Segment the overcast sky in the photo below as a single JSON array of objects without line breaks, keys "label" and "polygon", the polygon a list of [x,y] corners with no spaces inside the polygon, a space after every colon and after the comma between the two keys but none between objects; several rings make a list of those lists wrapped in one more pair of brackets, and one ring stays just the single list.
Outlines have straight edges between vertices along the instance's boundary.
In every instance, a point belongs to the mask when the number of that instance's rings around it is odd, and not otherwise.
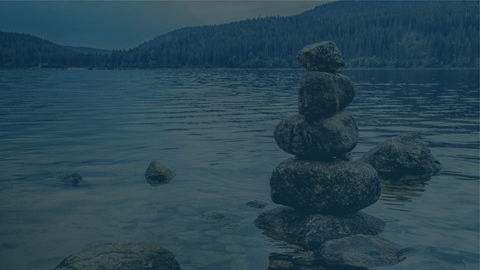
[{"label": "overcast sky", "polygon": [[294,15],[326,2],[327,1],[264,1],[260,2],[250,1],[209,1],[171,1],[167,2],[149,1],[138,2],[126,1],[59,1],[55,2],[33,1],[24,2],[20,1],[0,2],[0,31],[25,33],[44,38],[63,45],[86,46],[107,49],[127,49],[138,45],[159,35],[181,27],[208,24],[216,24],[244,19],[274,15]]}]

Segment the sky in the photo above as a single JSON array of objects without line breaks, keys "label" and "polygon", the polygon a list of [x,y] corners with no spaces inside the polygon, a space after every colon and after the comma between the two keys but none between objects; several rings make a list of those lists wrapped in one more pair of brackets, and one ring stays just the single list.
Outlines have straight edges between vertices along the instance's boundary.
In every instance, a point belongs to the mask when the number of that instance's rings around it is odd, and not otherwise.
[{"label": "sky", "polygon": [[285,16],[297,14],[312,8],[328,1],[184,1],[175,1],[7,1],[0,1],[0,31],[24,33],[47,39],[58,44],[74,46],[84,46],[105,49],[130,49],[157,36],[182,27],[210,24],[217,24],[245,19],[275,15]]}]

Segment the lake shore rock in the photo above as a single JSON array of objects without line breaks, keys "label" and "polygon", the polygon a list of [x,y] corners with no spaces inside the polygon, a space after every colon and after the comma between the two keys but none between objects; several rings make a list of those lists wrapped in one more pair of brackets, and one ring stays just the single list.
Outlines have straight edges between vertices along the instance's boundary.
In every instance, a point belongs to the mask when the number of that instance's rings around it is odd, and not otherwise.
[{"label": "lake shore rock", "polygon": [[378,236],[364,235],[354,235],[352,236],[338,239],[330,240],[322,244],[318,252],[320,258],[324,263],[332,265],[345,265],[359,267],[376,267],[392,265],[396,264],[403,259],[400,250],[390,242]]},{"label": "lake shore rock", "polygon": [[342,57],[341,53],[335,43],[331,41],[325,41],[305,46],[302,50],[299,51],[297,55],[297,59],[307,70],[312,71],[322,71],[334,73],[337,73],[341,71],[345,65],[345,63]]},{"label": "lake shore rock", "polygon": [[440,163],[431,153],[427,146],[421,141],[410,135],[400,135],[386,140],[369,151],[364,156],[360,158],[360,161],[368,163],[374,167],[378,172],[379,174],[384,175],[390,178],[398,177],[406,174],[411,175],[434,174],[440,171],[442,167]]},{"label": "lake shore rock", "polygon": [[304,115],[307,120],[314,120],[320,118],[325,118],[333,115],[348,106],[352,101],[355,95],[354,86],[353,82],[347,77],[339,74],[335,74],[324,72],[314,72],[316,71],[303,74],[300,80],[300,87],[298,93],[299,114]]},{"label": "lake shore rock", "polygon": [[356,122],[351,114],[346,111],[342,111],[329,118],[308,122],[303,115],[295,115],[288,117],[280,122],[277,126],[274,132],[274,138],[280,148],[288,153],[292,154],[304,159],[319,160],[330,160],[336,157],[343,157],[355,147],[358,141],[359,134]]},{"label": "lake shore rock", "polygon": [[165,166],[161,163],[157,161],[152,161],[154,162],[151,162],[145,173],[145,178],[150,185],[155,186],[166,182],[172,179],[176,176],[174,172]]},{"label": "lake shore rock", "polygon": [[71,173],[73,174],[66,174],[59,177],[60,180],[65,183],[72,186],[78,186],[81,181],[82,181],[82,177],[80,174],[76,173]]},{"label": "lake shore rock", "polygon": [[317,213],[337,215],[342,215],[356,212],[376,202],[380,196],[381,191],[379,178],[375,169],[368,164],[360,162],[350,162],[340,161],[328,162],[308,161],[300,160],[296,158],[290,158],[283,162],[274,169],[270,181],[272,202],[292,207],[299,211],[309,213]]},{"label": "lake shore rock", "polygon": [[312,215],[306,215],[291,208],[285,207],[280,207],[263,213],[259,215],[255,221],[255,225],[271,238],[284,241],[290,244],[293,244],[309,250],[314,250],[318,248],[325,242],[329,240],[341,238],[356,234],[375,235],[381,232],[385,224],[382,220],[361,212],[343,216],[336,216],[316,214]]},{"label": "lake shore rock", "polygon": [[171,252],[161,247],[146,243],[107,243],[93,246],[71,255],[62,261],[54,270],[133,270],[180,270],[180,266]]}]

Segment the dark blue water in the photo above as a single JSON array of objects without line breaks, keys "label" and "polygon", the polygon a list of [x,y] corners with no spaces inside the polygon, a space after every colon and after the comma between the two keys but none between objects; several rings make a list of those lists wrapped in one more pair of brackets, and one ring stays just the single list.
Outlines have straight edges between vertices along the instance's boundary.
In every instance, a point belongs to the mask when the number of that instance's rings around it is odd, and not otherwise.
[{"label": "dark blue water", "polygon": [[[296,112],[296,91],[301,70],[184,70],[144,71],[30,70],[0,70],[0,270],[52,269],[66,256],[97,242],[151,242],[162,245],[173,252],[183,269],[267,269],[271,252],[289,253],[289,247],[269,239],[258,231],[252,222],[261,211],[244,205],[247,201],[258,200],[270,203],[266,209],[274,207],[269,198],[269,176],[274,167],[289,156],[276,146],[272,136],[275,125],[284,117]],[[360,130],[360,141],[353,154],[357,158],[384,139],[402,133],[415,134],[424,140],[444,166],[442,173],[429,180],[400,185],[384,181],[382,199],[365,211],[389,222],[381,236],[409,250],[407,259],[397,265],[381,269],[479,269],[479,90],[478,70],[353,70],[344,72],[357,83],[357,97],[348,109],[356,117]],[[178,174],[170,184],[152,187],[146,183],[143,174],[151,160],[160,160]],[[85,179],[79,187],[67,186],[56,178],[71,171],[81,173]]]}]

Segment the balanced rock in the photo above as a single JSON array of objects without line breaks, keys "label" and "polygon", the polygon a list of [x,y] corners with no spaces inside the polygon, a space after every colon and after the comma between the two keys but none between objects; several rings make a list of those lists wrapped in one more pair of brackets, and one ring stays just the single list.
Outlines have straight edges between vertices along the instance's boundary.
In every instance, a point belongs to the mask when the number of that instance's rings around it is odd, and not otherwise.
[{"label": "balanced rock", "polygon": [[343,216],[335,216],[318,214],[310,215],[306,215],[291,208],[284,207],[280,207],[260,214],[255,221],[255,225],[271,238],[284,241],[301,247],[310,250],[318,249],[323,243],[329,240],[341,238],[357,234],[376,235],[382,231],[385,224],[382,220],[361,212]]},{"label": "balanced rock", "polygon": [[98,245],[85,249],[66,258],[54,270],[133,270],[180,270],[180,267],[172,253],[165,249],[151,244],[143,243],[109,243]]},{"label": "balanced rock", "polygon": [[352,101],[355,95],[354,86],[353,82],[347,77],[342,75],[323,72],[317,72],[308,72],[301,77],[300,82],[300,86],[298,94],[299,109],[299,113],[305,116],[308,120],[313,119],[329,117],[348,106]]},{"label": "balanced rock", "polygon": [[175,177],[175,173],[161,163],[157,161],[152,161],[154,162],[151,162],[148,168],[145,173],[145,177],[147,181],[150,185],[155,186],[170,180],[174,178]]},{"label": "balanced rock", "polygon": [[356,212],[376,202],[379,197],[381,192],[379,179],[376,170],[368,164],[360,162],[350,162],[340,161],[330,162],[308,161],[301,160],[294,158],[290,158],[278,165],[273,172],[270,180],[271,192],[271,197],[273,202],[295,208],[299,212],[328,214],[337,215],[342,215]]},{"label": "balanced rock", "polygon": [[341,111],[333,116],[325,119],[321,119],[314,121],[307,121],[303,115],[295,115],[288,117],[280,122],[277,126],[274,132],[274,137],[279,147],[289,153],[305,159],[322,160],[328,160],[334,157],[342,157],[356,146],[358,139],[358,129],[355,121],[351,114],[346,111]]},{"label": "balanced rock", "polygon": [[388,139],[367,152],[360,160],[367,163],[371,164],[380,174],[390,176],[400,176],[406,174],[433,174],[441,170],[442,167],[440,163],[431,153],[427,146],[426,146],[419,140],[410,135],[400,135],[393,138]]},{"label": "balanced rock", "polygon": [[390,242],[377,236],[365,235],[353,235],[353,236],[337,239],[327,241],[320,247],[319,252],[322,261],[328,264],[335,265],[346,265],[358,267],[376,267],[394,265],[403,259],[400,250]]},{"label": "balanced rock", "polygon": [[331,41],[326,41],[317,43],[308,45],[298,52],[297,59],[307,70],[312,71],[322,71],[335,73],[336,72],[340,72],[345,65],[341,53],[335,43]]},{"label": "balanced rock", "polygon": [[76,186],[78,186],[81,181],[82,181],[82,177],[80,174],[76,173],[71,173],[73,174],[66,174],[59,177],[60,180],[65,183],[69,185]]}]

